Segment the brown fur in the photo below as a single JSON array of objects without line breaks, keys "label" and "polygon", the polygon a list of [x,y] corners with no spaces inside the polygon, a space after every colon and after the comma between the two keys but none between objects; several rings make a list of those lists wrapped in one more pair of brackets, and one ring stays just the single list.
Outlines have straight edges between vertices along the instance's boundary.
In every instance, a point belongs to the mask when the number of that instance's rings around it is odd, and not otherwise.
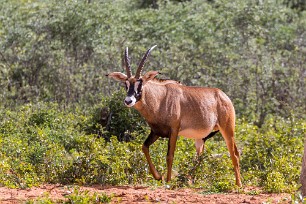
[{"label": "brown fur", "polygon": [[[229,98],[221,90],[214,88],[192,87],[185,86],[175,83],[162,83],[158,84],[150,81],[143,87],[142,99],[138,102],[134,106],[146,120],[151,127],[153,132],[158,133],[162,137],[168,137],[170,140],[168,156],[168,160],[172,161],[173,157],[171,150],[171,146],[175,147],[176,138],[179,135],[195,139],[198,153],[199,155],[203,150],[204,142],[202,139],[214,130],[220,130],[225,140],[231,156],[234,166],[236,178],[236,184],[241,187],[239,164],[239,154],[234,140],[235,114],[234,108]],[[171,168],[168,168],[168,175],[167,180],[171,180]],[[170,128],[166,132],[160,131],[163,128]],[[157,172],[153,167],[150,172]]]}]

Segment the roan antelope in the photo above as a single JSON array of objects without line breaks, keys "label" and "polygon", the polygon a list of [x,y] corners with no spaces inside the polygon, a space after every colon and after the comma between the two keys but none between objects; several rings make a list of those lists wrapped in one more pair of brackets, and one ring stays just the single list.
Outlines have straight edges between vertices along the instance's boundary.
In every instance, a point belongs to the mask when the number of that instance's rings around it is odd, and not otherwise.
[{"label": "roan antelope", "polygon": [[106,76],[125,83],[127,95],[124,101],[125,105],[129,107],[135,107],[145,119],[151,128],[151,132],[143,144],[142,149],[148,162],[150,170],[156,180],[160,180],[162,177],[153,164],[149,154],[149,146],[155,142],[160,137],[169,138],[168,145],[167,160],[167,182],[171,181],[171,174],[172,166],[178,135],[195,140],[196,151],[199,156],[202,152],[204,147],[205,140],[215,134],[212,130],[220,131],[225,141],[231,157],[234,167],[236,181],[236,185],[241,186],[239,160],[239,154],[234,140],[235,118],[235,111],[232,102],[226,94],[217,88],[195,87],[185,86],[174,80],[161,80],[154,78],[160,73],[157,71],[150,71],[142,76],[141,73],[147,58],[155,45],[149,49],[143,57],[139,65],[135,76],[132,75],[129,57],[128,56],[128,47],[125,51],[125,66],[127,75],[119,72],[112,72]]}]

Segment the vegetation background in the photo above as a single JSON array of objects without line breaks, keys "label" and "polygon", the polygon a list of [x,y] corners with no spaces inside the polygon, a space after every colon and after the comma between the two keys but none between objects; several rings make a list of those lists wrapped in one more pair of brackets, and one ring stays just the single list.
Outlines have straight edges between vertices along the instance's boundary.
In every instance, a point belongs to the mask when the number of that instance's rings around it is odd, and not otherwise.
[{"label": "vegetation background", "polygon": [[[149,131],[144,121],[137,112],[123,106],[124,90],[116,83],[103,76],[112,71],[124,71],[122,64],[124,48],[129,47],[132,65],[135,69],[145,50],[155,44],[159,45],[152,53],[144,71],[158,70],[163,73],[162,77],[181,81],[184,85],[217,87],[223,90],[233,101],[237,115],[236,141],[241,152],[241,168],[244,185],[260,186],[268,192],[292,192],[298,189],[304,137],[306,128],[306,79],[306,6],[304,0],[235,0],[193,0],[187,1],[123,0],[1,0],[0,11],[0,184],[9,187],[25,188],[44,183],[81,184],[138,184],[158,186],[163,184],[153,180],[141,150],[141,146]],[[204,155],[197,162],[193,141],[180,138],[175,155],[174,168],[176,175],[171,184],[174,188],[183,186],[198,187],[214,192],[222,192],[234,189],[234,175],[231,162],[223,139],[220,135],[207,142]],[[165,172],[166,141],[160,140],[153,145],[151,151],[152,157],[159,170]]]}]

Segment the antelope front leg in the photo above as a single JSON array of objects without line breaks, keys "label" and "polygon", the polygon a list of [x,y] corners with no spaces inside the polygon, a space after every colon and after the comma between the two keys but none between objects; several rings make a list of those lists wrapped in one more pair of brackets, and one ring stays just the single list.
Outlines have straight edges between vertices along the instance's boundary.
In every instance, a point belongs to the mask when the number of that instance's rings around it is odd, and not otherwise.
[{"label": "antelope front leg", "polygon": [[150,172],[152,173],[154,178],[157,180],[161,180],[162,178],[162,177],[156,169],[153,163],[152,162],[149,152],[149,146],[155,142],[159,137],[152,131],[151,132],[148,137],[145,141],[142,147],[142,150],[145,155],[146,158],[149,165]]},{"label": "antelope front leg", "polygon": [[174,132],[172,132],[169,139],[168,144],[167,161],[167,181],[168,183],[171,179],[172,166],[173,162],[174,154],[176,146],[177,137],[178,132],[176,131]]}]

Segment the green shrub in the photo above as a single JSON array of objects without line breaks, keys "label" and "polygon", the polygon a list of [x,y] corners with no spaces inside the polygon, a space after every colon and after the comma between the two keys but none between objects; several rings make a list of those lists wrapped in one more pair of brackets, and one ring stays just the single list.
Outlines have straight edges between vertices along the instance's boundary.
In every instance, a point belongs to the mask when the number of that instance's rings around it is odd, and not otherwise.
[{"label": "green shrub", "polygon": [[[147,162],[142,152],[141,147],[149,133],[149,129],[145,124],[137,123],[133,132],[130,132],[132,140],[128,142],[121,141],[117,134],[109,137],[108,141],[96,134],[89,133],[86,128],[92,123],[92,114],[97,108],[80,111],[80,108],[70,109],[61,109],[57,104],[45,103],[40,103],[35,105],[26,105],[13,110],[0,110],[0,173],[0,184],[10,187],[25,188],[45,183],[77,184],[81,185],[88,184],[116,185],[137,184],[157,186],[163,185],[163,182],[155,181],[149,171]],[[306,125],[304,120],[290,119],[284,119],[271,116],[261,128],[243,120],[237,120],[235,139],[241,155],[240,160],[242,180],[244,185],[261,186],[268,192],[292,192],[298,185],[303,147],[303,140]],[[180,137],[177,142],[177,147],[174,158],[173,169],[173,178],[169,186],[173,188],[189,186],[201,188],[208,192],[222,192],[234,190],[235,178],[232,163],[225,143],[220,133],[206,142],[204,152],[198,159],[193,140]],[[157,170],[165,177],[167,172],[166,159],[168,140],[159,139],[150,148],[150,153]],[[112,120],[119,122],[123,120],[119,115],[115,115]]]},{"label": "green shrub", "polygon": [[270,114],[278,115],[287,118],[294,112],[299,118],[305,118],[305,82],[304,77],[305,63],[303,63],[305,47],[306,12],[292,9],[282,1],[269,0],[260,2],[249,0],[238,0],[234,2],[228,0],[210,1],[195,0],[179,3],[172,1],[165,3],[160,2],[159,9],[139,9],[139,0],[115,1],[61,1],[55,0],[15,1],[3,0],[0,9],[1,14],[0,21],[0,102],[7,107],[14,107],[31,102],[36,103],[40,101],[58,102],[66,107],[81,103],[86,107],[91,107],[100,102],[102,96],[109,96],[118,89],[118,83],[110,81],[104,75],[113,71],[124,71],[122,64],[122,55],[126,46],[130,47],[131,64],[134,72],[139,60],[149,46],[157,43],[158,47],[153,53],[144,71],[155,69],[164,73],[166,78],[178,80],[187,85],[217,87],[225,91],[234,102],[238,117],[244,117],[260,126],[264,124],[265,119]]},{"label": "green shrub", "polygon": [[110,97],[103,97],[101,103],[95,105],[91,112],[91,116],[89,120],[83,126],[87,133],[97,134],[102,137],[109,141],[112,136],[116,135],[119,141],[129,141],[134,139],[131,133],[136,131],[139,133],[144,133],[146,124],[143,119],[140,115],[135,109],[126,107],[124,104],[125,90],[121,89],[112,94]]},{"label": "green shrub", "polygon": [[109,196],[104,193],[90,193],[88,190],[82,191],[77,187],[73,187],[75,188],[69,190],[73,191],[68,195],[66,195],[64,200],[59,199],[57,200],[50,198],[49,194],[45,194],[37,199],[31,200],[26,201],[26,204],[54,204],[58,203],[73,204],[93,204],[110,203],[112,199],[113,196]]},{"label": "green shrub", "polygon": [[[303,146],[303,131],[305,131],[305,123],[302,121],[298,122],[294,120],[293,124],[286,120],[277,120],[279,121],[270,120],[263,128],[259,129],[249,124],[245,123],[241,125],[238,125],[238,137],[239,143],[242,143],[242,148],[241,165],[242,173],[247,181],[256,185],[262,185],[271,191],[275,190],[275,192],[286,190],[294,190],[297,186],[299,179],[301,164],[302,160],[297,158],[302,158]],[[275,184],[275,189],[271,186]],[[274,176],[275,178],[275,182],[273,182]],[[276,188],[279,186],[280,189]],[[244,126],[241,130],[240,128]]]},{"label": "green shrub", "polygon": [[81,191],[77,188],[74,188],[72,193],[66,196],[66,198],[69,200],[64,204],[86,204],[90,203],[91,204],[110,203],[112,199],[112,196],[109,196],[103,193],[98,193],[90,194],[90,192],[86,190],[87,191]]},{"label": "green shrub", "polygon": [[273,171],[269,173],[268,172],[265,183],[264,188],[267,192],[271,192],[278,193],[285,191],[287,186],[286,185],[285,178],[284,178],[282,173],[275,171]]}]

